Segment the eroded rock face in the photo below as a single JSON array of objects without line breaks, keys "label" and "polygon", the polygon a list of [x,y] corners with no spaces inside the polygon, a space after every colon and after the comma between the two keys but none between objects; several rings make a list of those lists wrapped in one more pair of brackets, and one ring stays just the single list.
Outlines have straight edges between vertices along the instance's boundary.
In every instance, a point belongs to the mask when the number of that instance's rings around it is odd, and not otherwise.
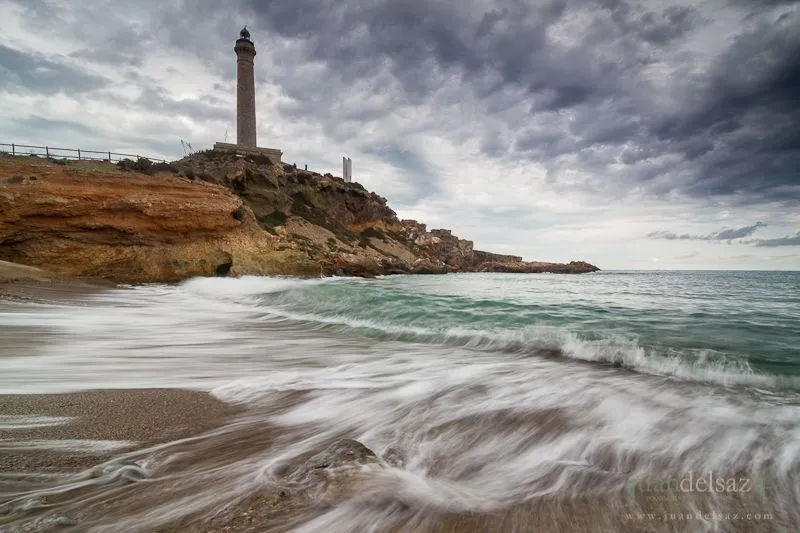
[{"label": "eroded rock face", "polygon": [[[412,220],[399,220],[395,212],[388,207],[386,199],[367,191],[359,183],[345,183],[342,179],[295,168],[291,165],[276,166],[253,157],[217,152],[196,154],[174,163],[175,168],[209,182],[226,186],[239,195],[252,210],[262,227],[296,244],[314,261],[321,264],[324,274],[370,276],[395,273],[418,273],[433,274],[480,271],[530,272],[542,271],[523,263],[521,257],[474,250],[472,241],[460,239],[446,229],[428,229],[425,224]],[[514,263],[503,271],[496,263]],[[546,263],[556,269],[564,270],[560,264]]]},{"label": "eroded rock face", "polygon": [[124,171],[108,163],[81,163],[59,164],[39,158],[0,156],[0,260],[42,268],[59,275],[100,278],[126,283],[175,281],[194,276],[257,274],[319,275],[322,269],[301,252],[283,247],[280,241],[260,228],[251,210],[235,195],[225,188],[168,174],[149,175]]}]

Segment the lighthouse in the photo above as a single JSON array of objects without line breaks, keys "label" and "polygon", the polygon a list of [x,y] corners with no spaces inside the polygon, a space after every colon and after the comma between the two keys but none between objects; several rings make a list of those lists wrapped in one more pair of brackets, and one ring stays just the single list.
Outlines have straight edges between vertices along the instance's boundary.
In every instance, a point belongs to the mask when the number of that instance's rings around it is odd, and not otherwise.
[{"label": "lighthouse", "polygon": [[240,32],[234,47],[237,62],[236,79],[236,144],[216,142],[214,146],[215,150],[233,151],[243,154],[265,155],[275,164],[281,164],[282,152],[277,149],[257,147],[257,139],[254,61],[256,54],[256,50],[249,31],[244,27]]},{"label": "lighthouse", "polygon": [[250,147],[254,148],[257,146],[256,125],[255,92],[254,59],[256,54],[255,45],[250,39],[250,32],[244,27],[240,33],[240,37],[236,42],[234,49],[237,57],[237,145],[244,147]]}]

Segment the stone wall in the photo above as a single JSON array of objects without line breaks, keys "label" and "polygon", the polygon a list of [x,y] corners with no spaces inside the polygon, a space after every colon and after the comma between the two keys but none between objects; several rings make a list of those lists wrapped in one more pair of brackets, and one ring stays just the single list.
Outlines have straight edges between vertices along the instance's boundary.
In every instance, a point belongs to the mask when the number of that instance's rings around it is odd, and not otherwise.
[{"label": "stone wall", "polygon": [[235,152],[239,154],[248,155],[266,156],[271,160],[273,164],[278,165],[282,164],[282,151],[277,149],[257,147],[242,146],[235,144],[217,142],[214,145],[213,149],[217,151],[222,151]]}]

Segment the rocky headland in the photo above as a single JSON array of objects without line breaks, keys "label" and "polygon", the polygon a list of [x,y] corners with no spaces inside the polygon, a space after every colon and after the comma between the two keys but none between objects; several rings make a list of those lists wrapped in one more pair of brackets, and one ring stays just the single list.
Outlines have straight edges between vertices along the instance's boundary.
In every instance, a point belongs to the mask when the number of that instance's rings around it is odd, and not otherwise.
[{"label": "rocky headland", "polygon": [[565,264],[524,261],[519,257],[474,250],[472,241],[461,239],[445,229],[430,229],[415,220],[400,220],[384,198],[356,183],[345,183],[341,178],[271,163],[266,157],[237,155],[229,152],[205,151],[168,164],[151,164],[148,160],[111,162],[49,160],[36,157],[0,155],[0,260],[42,269],[35,271],[4,266],[5,274],[106,279],[121,283],[170,282],[195,276],[278,275],[314,276],[327,275],[371,276],[384,274],[469,272],[584,273],[600,269],[581,260]]}]

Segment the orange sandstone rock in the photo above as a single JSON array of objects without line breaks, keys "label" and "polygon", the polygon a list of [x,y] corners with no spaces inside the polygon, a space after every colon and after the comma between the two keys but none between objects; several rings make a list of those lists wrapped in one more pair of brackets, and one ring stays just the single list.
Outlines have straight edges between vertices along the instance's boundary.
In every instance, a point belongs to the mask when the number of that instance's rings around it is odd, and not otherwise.
[{"label": "orange sandstone rock", "polygon": [[102,278],[124,283],[169,282],[195,276],[257,274],[318,275],[322,270],[303,254],[292,250],[279,250],[278,238],[260,228],[252,212],[239,197],[223,187],[179,177],[169,173],[150,175],[123,171],[111,163],[79,162],[65,164],[32,157],[0,156],[0,260],[38,267],[67,276]]}]

